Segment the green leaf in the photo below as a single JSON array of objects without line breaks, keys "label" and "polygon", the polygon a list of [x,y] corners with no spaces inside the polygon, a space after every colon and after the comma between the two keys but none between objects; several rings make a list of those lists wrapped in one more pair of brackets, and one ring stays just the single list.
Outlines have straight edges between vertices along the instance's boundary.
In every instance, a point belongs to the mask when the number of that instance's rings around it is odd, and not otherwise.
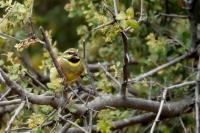
[{"label": "green leaf", "polygon": [[78,110],[75,108],[75,105],[71,103],[72,104],[68,104],[67,106],[68,110],[72,113],[74,113]]},{"label": "green leaf", "polygon": [[133,19],[134,17],[134,11],[132,7],[131,7],[127,9],[126,12],[127,19]]},{"label": "green leaf", "polygon": [[88,29],[86,25],[82,25],[78,27],[77,30],[77,34],[79,35],[83,35],[87,33],[88,31]]},{"label": "green leaf", "polygon": [[116,20],[122,20],[126,19],[126,14],[124,12],[120,12],[116,17]]},{"label": "green leaf", "polygon": [[43,133],[42,129],[40,128],[36,128],[35,131],[37,133]]},{"label": "green leaf", "polygon": [[2,60],[0,60],[0,65],[1,67],[4,63],[4,61]]},{"label": "green leaf", "polygon": [[139,25],[137,21],[133,19],[134,20],[127,20],[127,25],[133,27],[131,28],[136,29],[140,26]]}]

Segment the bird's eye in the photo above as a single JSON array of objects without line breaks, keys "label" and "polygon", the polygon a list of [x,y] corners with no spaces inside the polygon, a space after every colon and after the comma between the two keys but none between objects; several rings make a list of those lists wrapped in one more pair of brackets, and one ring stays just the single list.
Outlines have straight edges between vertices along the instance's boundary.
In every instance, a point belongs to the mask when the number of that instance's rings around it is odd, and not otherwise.
[{"label": "bird's eye", "polygon": [[67,52],[67,54],[72,55],[73,55],[73,52]]}]

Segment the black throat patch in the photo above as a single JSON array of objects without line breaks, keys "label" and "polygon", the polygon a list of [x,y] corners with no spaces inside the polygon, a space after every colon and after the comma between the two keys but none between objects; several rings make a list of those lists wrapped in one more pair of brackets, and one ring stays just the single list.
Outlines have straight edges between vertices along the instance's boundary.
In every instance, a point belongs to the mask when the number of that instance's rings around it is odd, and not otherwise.
[{"label": "black throat patch", "polygon": [[73,63],[77,63],[81,60],[80,59],[76,57],[73,57],[70,59],[67,60]]}]

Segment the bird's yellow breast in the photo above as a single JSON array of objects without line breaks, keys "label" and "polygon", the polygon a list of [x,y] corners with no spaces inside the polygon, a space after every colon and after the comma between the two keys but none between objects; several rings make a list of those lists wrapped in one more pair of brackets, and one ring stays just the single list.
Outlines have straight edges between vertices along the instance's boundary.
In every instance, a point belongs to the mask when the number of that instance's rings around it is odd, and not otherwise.
[{"label": "bird's yellow breast", "polygon": [[70,61],[61,58],[61,59],[58,60],[60,64],[63,69],[65,75],[68,82],[72,82],[78,79],[84,70],[84,66],[83,65],[82,60],[81,60],[76,63],[68,62]]}]

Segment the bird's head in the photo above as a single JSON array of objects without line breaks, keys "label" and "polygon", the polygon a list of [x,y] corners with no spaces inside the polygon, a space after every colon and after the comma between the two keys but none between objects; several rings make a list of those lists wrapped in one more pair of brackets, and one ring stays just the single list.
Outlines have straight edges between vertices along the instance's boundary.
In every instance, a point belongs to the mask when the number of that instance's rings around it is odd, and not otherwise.
[{"label": "bird's head", "polygon": [[67,50],[63,53],[62,57],[63,59],[73,63],[78,63],[80,60],[78,49],[72,48],[71,48]]}]

